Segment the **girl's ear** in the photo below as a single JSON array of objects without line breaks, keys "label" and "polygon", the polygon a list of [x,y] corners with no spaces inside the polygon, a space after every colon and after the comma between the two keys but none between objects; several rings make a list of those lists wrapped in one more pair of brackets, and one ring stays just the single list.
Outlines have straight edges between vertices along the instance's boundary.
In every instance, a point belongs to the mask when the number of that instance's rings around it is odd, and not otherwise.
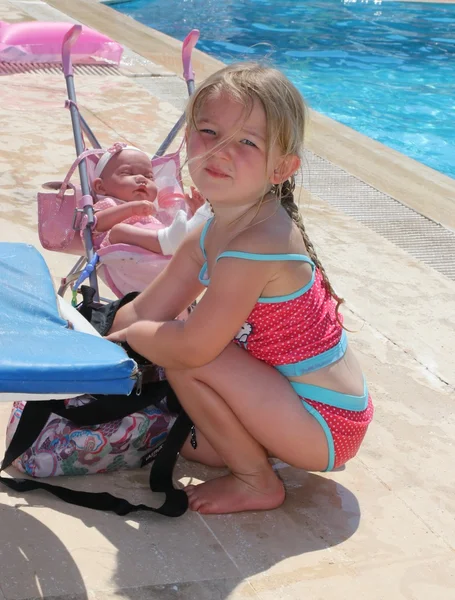
[{"label": "girl's ear", "polygon": [[300,166],[300,158],[296,155],[288,155],[279,158],[276,164],[270,180],[271,183],[277,185],[284,182],[292,175],[297,171]]},{"label": "girl's ear", "polygon": [[101,178],[97,178],[93,181],[92,186],[92,187],[95,193],[98,194],[104,194],[105,190],[103,182]]}]

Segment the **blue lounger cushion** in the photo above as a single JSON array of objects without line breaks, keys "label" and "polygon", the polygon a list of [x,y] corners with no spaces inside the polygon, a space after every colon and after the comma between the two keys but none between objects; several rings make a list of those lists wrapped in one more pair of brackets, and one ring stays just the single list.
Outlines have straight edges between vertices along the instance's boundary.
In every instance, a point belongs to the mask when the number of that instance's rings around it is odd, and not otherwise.
[{"label": "blue lounger cushion", "polygon": [[19,243],[0,243],[0,392],[20,393],[71,394],[129,394],[134,386],[135,380],[136,363],[117,345],[99,337],[69,329],[66,321],[61,318],[58,311],[56,295],[50,273],[42,256],[33,246]]}]

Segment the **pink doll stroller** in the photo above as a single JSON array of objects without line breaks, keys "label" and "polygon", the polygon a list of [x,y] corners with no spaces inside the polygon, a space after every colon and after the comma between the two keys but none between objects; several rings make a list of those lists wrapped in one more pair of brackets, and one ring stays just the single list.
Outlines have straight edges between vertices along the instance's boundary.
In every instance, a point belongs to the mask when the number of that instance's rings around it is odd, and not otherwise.
[{"label": "pink doll stroller", "polygon": [[[72,303],[76,304],[77,291],[82,283],[88,278],[95,291],[95,300],[99,300],[97,275],[101,278],[118,298],[132,291],[142,291],[165,267],[171,258],[136,247],[123,244],[114,244],[95,252],[92,237],[92,231],[95,221],[93,198],[90,187],[96,165],[101,155],[105,153],[78,109],[71,60],[71,49],[81,33],[81,26],[75,25],[65,35],[62,48],[62,60],[68,95],[67,107],[70,111],[77,157],[62,183],[51,182],[43,185],[48,191],[38,193],[38,231],[41,244],[46,249],[81,256],[67,276],[62,279],[58,292],[62,297],[69,286],[72,290]],[[184,115],[182,115],[151,160],[154,178],[158,188],[158,196],[155,202],[157,219],[165,226],[171,223],[177,211],[186,208],[180,174],[180,150],[169,154],[164,154],[184,124]],[[199,30],[192,30],[183,42],[182,51],[183,73],[190,96],[194,90],[194,75],[191,64],[191,53],[199,37]],[[77,167],[79,171],[80,187],[70,181]],[[94,148],[88,150],[85,145],[84,132]]]}]

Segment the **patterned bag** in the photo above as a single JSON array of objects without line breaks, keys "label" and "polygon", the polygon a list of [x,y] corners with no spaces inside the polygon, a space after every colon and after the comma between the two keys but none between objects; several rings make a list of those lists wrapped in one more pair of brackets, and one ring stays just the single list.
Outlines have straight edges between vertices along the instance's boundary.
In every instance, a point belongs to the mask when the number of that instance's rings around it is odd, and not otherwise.
[{"label": "patterned bag", "polygon": [[[162,445],[175,419],[168,411],[164,403],[159,408],[153,405],[117,420],[92,426],[78,425],[62,416],[52,413],[34,444],[24,453],[13,461],[13,465],[20,471],[34,477],[67,476],[95,474],[115,471],[119,469],[140,467],[149,462]],[[6,444],[9,444],[16,430],[26,403],[21,401],[14,403],[6,434]],[[96,401],[91,395],[65,400],[66,407],[80,406]]]}]

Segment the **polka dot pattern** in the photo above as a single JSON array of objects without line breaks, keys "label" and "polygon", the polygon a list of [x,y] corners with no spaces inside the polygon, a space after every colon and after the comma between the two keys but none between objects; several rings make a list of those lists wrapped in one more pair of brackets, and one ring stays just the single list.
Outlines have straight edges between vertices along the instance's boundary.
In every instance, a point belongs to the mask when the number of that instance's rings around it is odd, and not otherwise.
[{"label": "polka dot pattern", "polygon": [[[257,303],[234,341],[247,350],[250,354],[272,366],[276,366],[295,363],[318,355],[334,347],[340,340],[342,333],[342,315],[336,316],[336,302],[326,290],[320,271],[316,270],[314,284],[307,292],[297,298],[282,302],[266,303]],[[357,453],[373,415],[373,405],[369,396],[367,408],[363,411],[353,411],[342,409],[308,399],[304,400],[316,409],[325,420],[333,436],[335,455],[334,469],[343,464]]]},{"label": "polka dot pattern", "polygon": [[333,438],[335,459],[333,468],[339,467],[355,456],[363,440],[369,425],[373,418],[374,410],[371,398],[369,395],[367,408],[363,411],[353,411],[342,409],[308,399],[304,401],[311,405],[325,420],[331,432]]},{"label": "polka dot pattern", "polygon": [[[247,319],[249,333],[246,340],[242,339],[241,345],[247,349],[253,356],[273,366],[295,363],[316,356],[333,347],[340,341],[342,330],[340,323],[342,319],[340,314],[338,323],[335,312],[336,303],[325,288],[320,271],[316,270],[314,285],[305,293],[292,300],[270,303],[257,303]],[[236,342],[241,343],[238,338]]]}]

